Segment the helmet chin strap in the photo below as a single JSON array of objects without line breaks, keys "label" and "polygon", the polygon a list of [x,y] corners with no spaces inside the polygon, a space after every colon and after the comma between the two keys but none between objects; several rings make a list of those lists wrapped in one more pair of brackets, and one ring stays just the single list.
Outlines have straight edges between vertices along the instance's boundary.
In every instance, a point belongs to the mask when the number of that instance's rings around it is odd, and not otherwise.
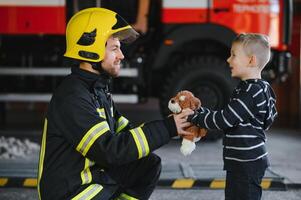
[{"label": "helmet chin strap", "polygon": [[107,72],[103,69],[101,63],[103,62],[96,63],[92,63],[91,61],[90,65],[91,64],[93,69],[98,71],[100,74],[101,75],[108,78],[112,78],[112,76]]}]

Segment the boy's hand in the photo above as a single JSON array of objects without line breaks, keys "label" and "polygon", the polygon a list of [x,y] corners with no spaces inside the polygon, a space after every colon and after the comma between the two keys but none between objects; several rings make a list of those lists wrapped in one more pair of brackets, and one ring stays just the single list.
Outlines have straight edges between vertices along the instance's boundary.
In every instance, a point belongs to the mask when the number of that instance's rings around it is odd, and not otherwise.
[{"label": "boy's hand", "polygon": [[187,120],[188,116],[193,114],[195,112],[190,109],[185,109],[179,114],[172,115],[174,116],[175,123],[177,128],[177,131],[178,135],[193,135],[193,133],[188,132],[183,129],[186,128],[192,125],[189,121],[188,123]]},{"label": "boy's hand", "polygon": [[194,111],[190,108],[186,108],[181,111],[183,112],[190,112],[190,114],[188,115],[194,114]]}]

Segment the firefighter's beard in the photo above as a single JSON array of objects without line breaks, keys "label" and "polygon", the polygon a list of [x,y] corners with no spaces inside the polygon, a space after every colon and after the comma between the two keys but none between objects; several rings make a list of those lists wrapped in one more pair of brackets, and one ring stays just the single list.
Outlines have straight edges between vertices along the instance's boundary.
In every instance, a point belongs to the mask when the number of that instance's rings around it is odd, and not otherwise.
[{"label": "firefighter's beard", "polygon": [[105,66],[104,67],[102,61],[99,65],[99,72],[102,74],[104,74],[110,77],[114,78],[119,76],[121,65],[120,61],[116,61],[113,63]]}]

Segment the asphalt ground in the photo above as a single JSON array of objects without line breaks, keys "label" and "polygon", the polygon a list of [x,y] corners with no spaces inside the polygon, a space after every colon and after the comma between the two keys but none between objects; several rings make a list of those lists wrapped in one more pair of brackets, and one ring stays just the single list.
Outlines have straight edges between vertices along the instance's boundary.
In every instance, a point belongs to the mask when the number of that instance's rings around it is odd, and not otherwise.
[{"label": "asphalt ground", "polygon": [[[162,170],[159,182],[158,183],[158,187],[162,188],[185,189],[224,189],[225,185],[225,171],[222,170],[223,167],[221,162],[216,159],[217,162],[211,162],[208,160],[199,159],[200,155],[209,152],[206,154],[212,154],[211,159],[214,158],[214,149],[220,149],[220,141],[208,143],[209,142],[201,142],[197,144],[197,148],[191,156],[184,157],[179,150],[181,140],[172,140],[169,144],[155,152],[162,158]],[[5,188],[17,187],[34,188],[37,184],[37,178],[36,180],[38,163],[39,149],[34,149],[22,158],[14,157],[10,159],[4,158],[0,158],[0,187],[7,187]],[[296,188],[296,186],[301,186],[298,182],[291,182],[284,176],[273,171],[270,167],[266,172],[265,176],[262,182],[263,189],[282,190],[286,190],[289,188]]]},{"label": "asphalt ground", "polygon": [[[181,189],[163,189],[157,188],[153,193],[150,198],[150,200],[224,200],[224,194],[223,190],[212,190],[204,189],[200,190],[192,189],[185,190]],[[2,189],[0,187],[0,200],[38,200],[38,195],[35,189],[14,188]],[[277,191],[263,190],[262,200],[301,200],[301,190]]]}]

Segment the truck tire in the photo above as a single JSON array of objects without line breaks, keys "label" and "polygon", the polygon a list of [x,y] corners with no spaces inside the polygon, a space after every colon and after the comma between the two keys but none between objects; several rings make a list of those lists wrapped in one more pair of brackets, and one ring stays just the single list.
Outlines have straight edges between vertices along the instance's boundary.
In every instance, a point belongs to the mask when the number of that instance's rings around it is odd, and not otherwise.
[{"label": "truck tire", "polygon": [[[211,109],[215,110],[223,108],[228,102],[233,89],[237,83],[231,76],[230,70],[226,61],[214,56],[205,56],[201,57],[193,58],[184,62],[175,68],[175,70],[171,72],[164,85],[163,90],[160,101],[160,105],[161,113],[165,116],[171,113],[168,109],[168,102],[171,97],[175,96],[176,93],[182,90],[188,90],[194,93],[194,95],[200,99],[202,103],[202,105]],[[221,131],[209,131],[205,139],[217,139],[222,136]]]}]

